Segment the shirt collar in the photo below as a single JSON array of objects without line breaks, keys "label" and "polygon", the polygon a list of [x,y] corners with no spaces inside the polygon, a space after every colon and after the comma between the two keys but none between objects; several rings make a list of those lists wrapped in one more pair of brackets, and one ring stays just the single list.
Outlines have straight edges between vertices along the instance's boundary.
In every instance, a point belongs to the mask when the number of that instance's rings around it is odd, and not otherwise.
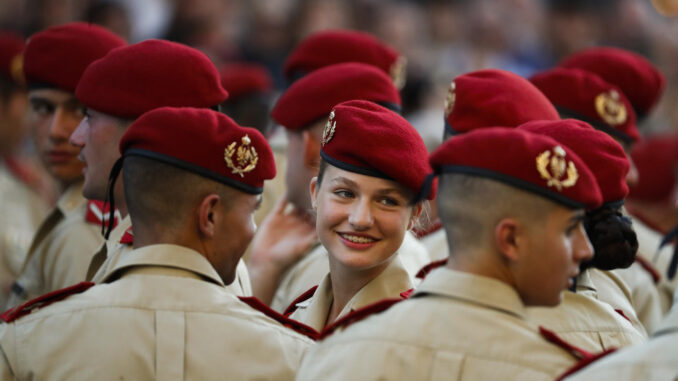
[{"label": "shirt collar", "polygon": [[167,244],[157,244],[143,247],[132,251],[121,257],[113,269],[104,278],[103,282],[108,282],[115,278],[116,274],[119,275],[126,270],[136,267],[147,266],[167,267],[177,269],[184,270],[195,274],[221,286],[225,286],[223,281],[209,262],[203,255],[191,249],[182,246]]},{"label": "shirt collar", "polygon": [[83,180],[68,187],[60,197],[57,202],[56,206],[64,215],[70,212],[75,209],[80,205],[88,201],[82,196]]},{"label": "shirt collar", "polygon": [[416,289],[413,297],[419,297],[427,295],[437,295],[456,299],[494,309],[525,319],[526,315],[525,307],[517,292],[507,284],[496,279],[458,271],[444,267],[432,271]]}]

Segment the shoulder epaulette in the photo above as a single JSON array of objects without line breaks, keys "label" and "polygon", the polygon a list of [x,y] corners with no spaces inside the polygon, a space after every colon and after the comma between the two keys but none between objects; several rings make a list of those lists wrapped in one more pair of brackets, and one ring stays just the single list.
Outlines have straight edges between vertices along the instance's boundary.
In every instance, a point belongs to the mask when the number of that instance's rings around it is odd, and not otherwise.
[{"label": "shoulder epaulette", "polygon": [[393,298],[389,299],[385,299],[359,309],[353,311],[323,329],[319,335],[318,340],[321,340],[330,335],[338,329],[347,327],[372,315],[385,311],[394,305],[404,300],[406,298]]},{"label": "shoulder epaulette", "polygon": [[132,229],[132,227],[129,227],[124,233],[121,238],[119,242],[122,244],[128,245],[132,245],[134,241],[134,235]]},{"label": "shoulder epaulette", "polygon": [[435,269],[446,265],[448,260],[447,257],[446,259],[438,260],[430,263],[426,265],[419,270],[416,275],[416,278],[423,279],[425,279],[428,274]]},{"label": "shoulder epaulette", "polygon": [[255,297],[238,297],[240,300],[256,310],[277,321],[284,326],[293,330],[296,332],[308,337],[313,340],[317,340],[319,334],[315,329],[300,322],[289,318],[271,309],[258,299]]},{"label": "shoulder epaulette", "polygon": [[82,293],[96,284],[92,282],[82,282],[72,286],[51,292],[38,297],[10,309],[1,314],[0,318],[4,321],[8,323],[13,321],[32,312],[34,310],[44,307],[56,302],[64,299],[72,295]]},{"label": "shoulder epaulette", "polygon": [[581,361],[594,356],[594,355],[587,351],[583,349],[577,347],[567,342],[558,336],[552,331],[540,326],[539,329],[540,334],[548,341],[553,344],[565,350],[578,360]]},{"label": "shoulder epaulette", "polygon": [[[87,204],[87,211],[85,217],[86,221],[95,224],[101,225],[107,222],[109,218],[110,204],[95,200],[90,200]],[[114,228],[118,223],[120,219],[119,212],[115,209],[114,220]]]},{"label": "shoulder epaulette", "polygon": [[573,374],[583,369],[589,365],[612,353],[616,352],[617,348],[611,348],[599,353],[583,359],[579,361],[573,366],[567,370],[556,379],[556,381],[560,381]]},{"label": "shoulder epaulette", "polygon": [[644,258],[640,256],[636,256],[635,262],[637,262],[645,271],[649,273],[652,278],[654,282],[654,284],[658,284],[661,280],[661,276],[659,272],[649,261]]},{"label": "shoulder epaulette", "polygon": [[287,317],[288,317],[294,312],[298,309],[297,304],[307,300],[311,298],[314,294],[318,286],[316,285],[311,288],[302,294],[298,297],[284,310],[283,315]]}]

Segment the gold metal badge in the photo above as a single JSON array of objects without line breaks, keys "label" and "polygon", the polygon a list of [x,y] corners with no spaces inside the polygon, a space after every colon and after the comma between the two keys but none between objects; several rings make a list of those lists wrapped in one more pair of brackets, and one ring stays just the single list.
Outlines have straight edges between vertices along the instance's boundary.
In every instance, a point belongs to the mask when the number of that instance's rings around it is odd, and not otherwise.
[{"label": "gold metal badge", "polygon": [[595,99],[595,106],[596,110],[602,119],[607,123],[613,126],[619,125],[625,123],[628,118],[628,113],[624,104],[620,99],[620,95],[616,90],[611,90],[600,94]]},{"label": "gold metal badge", "polygon": [[454,81],[452,81],[449,88],[447,96],[445,100],[445,117],[448,117],[451,113],[454,107],[454,105],[456,97],[455,89],[456,85],[455,85]]},{"label": "gold metal badge", "polygon": [[389,74],[392,81],[395,87],[400,90],[405,86],[406,82],[407,60],[406,56],[399,56],[395,62],[391,66],[389,70]]},{"label": "gold metal badge", "polygon": [[332,138],[334,134],[336,127],[336,121],[334,121],[335,113],[333,109],[329,114],[329,118],[323,130],[321,141],[321,146],[324,147]]},{"label": "gold metal badge", "polygon": [[[236,149],[237,142],[233,142],[225,148],[224,158],[228,167],[232,169],[232,173],[237,174],[244,178],[244,173],[254,170],[258,162],[258,155],[255,148],[251,145],[251,140],[246,134],[241,140],[241,145]],[[232,158],[235,153],[237,165],[233,162]]]},{"label": "gold metal badge", "polygon": [[20,84],[25,84],[25,78],[23,68],[23,54],[16,54],[12,59],[10,63],[10,72],[11,76],[14,80],[16,82]]},{"label": "gold metal badge", "polygon": [[[561,146],[557,146],[551,151],[545,151],[536,158],[537,169],[541,177],[546,180],[549,187],[554,186],[559,192],[564,188],[568,188],[575,185],[579,177],[578,172],[573,162],[565,160],[566,152]],[[566,175],[565,179],[562,178]]]}]

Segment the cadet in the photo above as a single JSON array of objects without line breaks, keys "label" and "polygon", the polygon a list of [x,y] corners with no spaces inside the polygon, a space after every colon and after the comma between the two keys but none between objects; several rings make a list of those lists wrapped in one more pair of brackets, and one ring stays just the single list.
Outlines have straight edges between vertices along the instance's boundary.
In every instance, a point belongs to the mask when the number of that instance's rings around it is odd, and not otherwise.
[{"label": "cadet", "polygon": [[[124,160],[122,173],[128,210],[134,225],[134,250],[121,258],[99,286],[86,282],[42,298],[3,315],[8,324],[0,325],[0,379],[33,379],[175,379],[292,380],[301,358],[311,341],[247,305],[224,286],[234,280],[238,261],[254,233],[253,215],[265,180],[275,177],[275,169],[271,151],[262,135],[254,129],[240,127],[228,117],[213,110],[189,108],[159,108],[138,118],[127,130],[119,144]],[[44,305],[63,298],[67,299],[49,306]]]},{"label": "cadet", "polygon": [[353,311],[385,299],[400,297],[414,286],[400,259],[405,253],[398,253],[407,231],[415,225],[423,207],[422,198],[432,198],[431,179],[425,175],[431,171],[427,161],[427,149],[417,131],[404,119],[392,111],[368,101],[348,101],[336,105],[331,112],[322,135],[321,162],[318,174],[311,182],[312,203],[316,214],[316,229],[322,245],[328,252],[329,272],[319,284],[302,295],[285,311],[287,315],[319,331]]},{"label": "cadet", "polygon": [[[509,128],[483,128],[448,140],[431,155],[430,162],[441,175],[437,200],[440,214],[448,239],[450,261],[446,267],[434,270],[417,288],[411,298],[398,303],[385,312],[370,317],[319,343],[305,358],[297,378],[303,380],[387,379],[391,380],[442,379],[494,380],[499,379],[550,380],[588,353],[564,343],[547,330],[539,328],[527,319],[525,306],[554,306],[560,302],[561,292],[571,284],[571,278],[577,274],[581,262],[591,258],[592,252],[582,225],[585,209],[600,206],[600,192],[593,176],[582,160],[566,147],[547,137]],[[554,165],[537,160],[547,155]],[[547,341],[545,337],[568,348],[564,349]]]},{"label": "cadet", "polygon": [[[117,149],[117,143],[131,122],[145,112],[162,106],[216,108],[228,95],[221,86],[217,70],[209,59],[197,50],[181,44],[160,40],[149,40],[115,50],[102,59],[95,62],[87,68],[76,90],[77,97],[87,108],[87,115],[71,137],[71,143],[82,148],[81,158],[86,165],[83,193],[89,199],[113,201],[124,218],[121,224],[111,232],[107,243],[102,246],[92,260],[87,278],[98,283],[129,248],[133,234],[124,235],[131,228],[131,222],[127,215],[126,198],[120,182],[112,191],[112,198],[108,193],[110,172],[120,155]],[[240,295],[251,294],[245,266],[240,264],[236,286]]]},{"label": "cadet", "polygon": [[29,299],[73,284],[83,280],[92,254],[103,241],[100,230],[103,212],[102,205],[88,201],[82,197],[82,179],[83,165],[78,158],[80,150],[69,144],[69,137],[83,118],[83,107],[74,94],[76,86],[86,67],[93,61],[103,56],[111,49],[125,45],[124,41],[104,28],[83,23],[73,23],[47,29],[32,36],[25,49],[23,65],[29,90],[30,119],[35,135],[36,148],[47,171],[58,183],[62,192],[55,208],[43,222],[34,238],[20,274],[12,288],[12,294],[7,307],[15,306]]},{"label": "cadet", "polygon": [[[311,214],[311,197],[308,189],[312,178],[317,175],[321,158],[320,154],[323,128],[332,109],[336,104],[351,100],[365,100],[377,103],[393,110],[399,110],[401,102],[398,92],[387,75],[375,67],[359,63],[342,63],[321,68],[294,83],[279,99],[272,112],[273,119],[286,128],[288,140],[288,166],[286,174],[287,193],[276,208],[263,222],[253,242],[248,263],[255,295],[274,309],[281,312],[301,294],[319,283],[329,270],[327,251],[316,243],[314,218]],[[428,254],[411,233],[406,233],[400,258],[413,280],[418,270],[430,261]],[[289,199],[293,211],[284,211]]]},{"label": "cadet", "polygon": [[[629,185],[636,184],[639,174],[629,156],[630,147],[641,138],[636,125],[636,117],[629,101],[619,88],[605,81],[593,73],[578,69],[558,68],[558,67],[534,75],[530,80],[536,86],[548,97],[559,110],[562,116],[582,120],[611,136],[622,144],[629,159],[630,167],[626,180]],[[630,272],[641,273],[645,280],[643,287],[635,287],[632,291],[616,273],[591,269],[590,275],[597,289],[598,298],[623,311],[639,331],[651,330],[658,321],[660,314],[659,296],[649,275],[641,266],[632,264]],[[600,270],[612,270],[609,268],[601,268]]]},{"label": "cadet", "polygon": [[518,127],[520,129],[548,136],[572,149],[590,168],[596,179],[603,198],[603,205],[595,210],[588,210],[584,222],[585,229],[594,249],[594,255],[591,260],[582,263],[580,275],[575,279],[576,286],[563,293],[564,302],[554,308],[529,308],[528,312],[533,321],[550,329],[569,342],[587,350],[596,353],[619,347],[642,343],[646,340],[645,332],[639,332],[624,315],[616,311],[608,304],[598,300],[597,290],[589,275],[589,268],[609,269],[627,267],[634,261],[637,248],[637,241],[628,218],[622,216],[620,210],[628,193],[628,187],[625,180],[629,167],[629,162],[621,145],[605,133],[594,129],[586,123],[575,119],[565,119],[558,121],[537,121],[529,122]]}]

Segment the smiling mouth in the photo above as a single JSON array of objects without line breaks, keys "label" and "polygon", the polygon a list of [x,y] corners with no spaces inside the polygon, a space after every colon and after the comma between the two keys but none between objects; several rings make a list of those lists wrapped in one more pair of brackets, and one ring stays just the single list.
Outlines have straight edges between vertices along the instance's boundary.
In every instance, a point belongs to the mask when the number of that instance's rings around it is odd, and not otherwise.
[{"label": "smiling mouth", "polygon": [[341,237],[350,242],[354,243],[363,244],[367,244],[376,242],[379,240],[369,237],[360,235],[356,235],[344,233],[338,233]]}]

